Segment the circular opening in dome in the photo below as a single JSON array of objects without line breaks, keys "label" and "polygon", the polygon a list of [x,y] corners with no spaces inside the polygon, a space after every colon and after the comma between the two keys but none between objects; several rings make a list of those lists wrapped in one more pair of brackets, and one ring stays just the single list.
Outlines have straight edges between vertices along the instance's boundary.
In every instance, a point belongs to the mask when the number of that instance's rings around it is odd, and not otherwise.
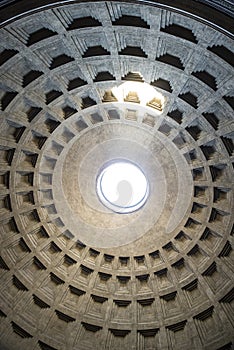
[{"label": "circular opening in dome", "polygon": [[106,207],[117,213],[131,213],[141,208],[146,203],[149,193],[149,185],[146,176],[140,168],[132,162],[124,160],[116,160],[107,163],[101,170],[97,178],[97,193],[100,200]]}]

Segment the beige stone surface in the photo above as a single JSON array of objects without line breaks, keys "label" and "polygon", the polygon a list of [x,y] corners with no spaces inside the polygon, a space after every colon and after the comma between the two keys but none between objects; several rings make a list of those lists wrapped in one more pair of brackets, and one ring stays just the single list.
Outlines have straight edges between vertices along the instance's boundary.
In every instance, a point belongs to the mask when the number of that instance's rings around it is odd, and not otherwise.
[{"label": "beige stone surface", "polygon": [[[0,28],[0,279],[0,350],[7,350],[123,350],[222,350],[233,350],[233,307],[234,289],[233,244],[234,126],[233,109],[234,89],[233,56],[234,46],[233,36],[220,28],[172,9],[132,2],[94,2],[86,1],[40,9],[36,14],[28,13]],[[130,214],[113,213],[99,201],[96,189],[97,176],[105,163],[115,159],[126,159],[136,164],[144,171],[149,183],[149,198],[142,208]],[[122,98],[114,96],[114,88],[121,87],[126,80],[137,81],[143,87],[149,84],[157,96],[144,102],[140,92],[131,91]],[[163,98],[162,104],[158,103],[159,93]]]}]

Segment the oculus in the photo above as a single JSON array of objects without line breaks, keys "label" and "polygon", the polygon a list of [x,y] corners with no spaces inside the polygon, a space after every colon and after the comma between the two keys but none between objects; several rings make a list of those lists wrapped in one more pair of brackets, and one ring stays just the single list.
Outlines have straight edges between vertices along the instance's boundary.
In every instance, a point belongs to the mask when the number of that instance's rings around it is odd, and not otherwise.
[{"label": "oculus", "polygon": [[118,213],[131,213],[143,207],[147,200],[149,195],[149,186],[147,178],[141,168],[134,163],[127,160],[117,159],[105,164],[101,169],[97,177],[96,184],[96,189],[99,199],[103,205],[112,211]]}]

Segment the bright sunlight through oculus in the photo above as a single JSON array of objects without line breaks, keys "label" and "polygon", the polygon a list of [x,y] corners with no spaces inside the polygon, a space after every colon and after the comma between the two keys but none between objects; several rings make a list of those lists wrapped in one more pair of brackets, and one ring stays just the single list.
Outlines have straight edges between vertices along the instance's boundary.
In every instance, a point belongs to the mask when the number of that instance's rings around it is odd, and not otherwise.
[{"label": "bright sunlight through oculus", "polygon": [[103,167],[97,179],[97,193],[101,202],[108,208],[117,213],[130,213],[139,209],[144,205],[148,197],[149,191],[149,186],[146,177],[140,168],[131,162],[123,160],[116,160],[109,163]]}]

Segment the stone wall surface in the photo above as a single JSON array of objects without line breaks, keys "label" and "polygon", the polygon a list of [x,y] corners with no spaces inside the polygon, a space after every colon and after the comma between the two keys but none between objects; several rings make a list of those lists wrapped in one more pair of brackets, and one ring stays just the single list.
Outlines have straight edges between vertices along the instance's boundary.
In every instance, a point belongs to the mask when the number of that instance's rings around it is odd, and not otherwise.
[{"label": "stone wall surface", "polygon": [[[87,1],[45,9],[8,23],[0,29],[0,272],[0,350],[79,350],[88,349],[175,350],[179,349],[204,350],[233,349],[234,299],[233,233],[234,137],[234,73],[233,69],[234,45],[231,34],[172,10],[138,3]],[[118,158],[130,160],[143,168],[150,184],[149,198],[143,208],[131,214],[119,214],[106,209],[99,200],[96,191],[96,179],[104,163]],[[129,82],[134,82],[131,90],[122,97],[115,92]],[[144,93],[148,85],[153,89],[153,97]]]}]

